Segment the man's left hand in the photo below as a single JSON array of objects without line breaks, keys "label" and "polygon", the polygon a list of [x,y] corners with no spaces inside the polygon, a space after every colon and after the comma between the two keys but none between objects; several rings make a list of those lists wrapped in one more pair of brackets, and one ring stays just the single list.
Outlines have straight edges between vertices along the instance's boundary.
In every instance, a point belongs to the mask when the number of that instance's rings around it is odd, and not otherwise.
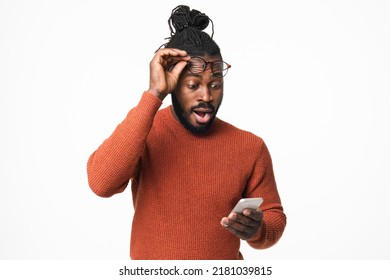
[{"label": "man's left hand", "polygon": [[243,240],[247,240],[254,236],[259,229],[261,225],[263,217],[263,213],[260,209],[254,210],[249,209],[245,209],[242,214],[231,212],[228,217],[224,217],[221,221],[221,225],[241,239]]}]

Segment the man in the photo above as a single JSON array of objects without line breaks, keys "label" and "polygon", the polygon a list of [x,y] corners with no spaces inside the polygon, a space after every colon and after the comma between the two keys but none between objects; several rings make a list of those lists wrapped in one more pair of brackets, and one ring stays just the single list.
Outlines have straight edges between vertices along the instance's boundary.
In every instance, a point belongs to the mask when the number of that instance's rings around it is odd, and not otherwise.
[{"label": "man", "polygon": [[[98,196],[109,197],[125,190],[130,180],[133,198],[134,214],[131,238],[130,253],[131,259],[244,259],[239,250],[241,238],[254,248],[263,249],[274,245],[281,237],[287,223],[275,182],[271,158],[264,141],[251,133],[239,129],[217,118],[216,114],[223,98],[223,82],[230,65],[223,61],[219,47],[211,37],[203,31],[211,20],[204,14],[185,6],[179,6],[172,11],[170,19],[171,37],[168,43],[158,50],[150,63],[150,80],[148,90],[144,92],[137,106],[133,108],[115,130],[89,158],[87,168],[90,187]],[[229,213],[241,197],[261,197],[265,200],[259,209],[247,209],[242,213]],[[163,101],[170,93],[173,105],[160,110]]]}]

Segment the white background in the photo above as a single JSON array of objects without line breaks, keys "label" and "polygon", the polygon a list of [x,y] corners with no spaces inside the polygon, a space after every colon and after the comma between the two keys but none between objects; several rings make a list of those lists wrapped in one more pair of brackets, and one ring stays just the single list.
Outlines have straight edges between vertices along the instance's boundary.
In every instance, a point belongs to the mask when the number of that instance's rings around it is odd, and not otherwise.
[{"label": "white background", "polygon": [[[219,117],[241,128],[254,132],[265,140],[273,157],[275,173],[288,221],[284,235],[278,244],[268,250],[256,251],[243,243],[242,251],[246,259],[390,259],[389,197],[390,177],[390,2],[385,0],[349,1],[287,1],[92,1],[82,0],[54,1],[0,0],[0,259],[128,259],[131,218],[133,213],[130,189],[119,195],[106,199],[95,196],[87,185],[86,164],[88,157],[137,103],[142,93],[148,86],[148,65],[155,51],[169,35],[167,21],[173,8],[180,4],[186,4],[209,15],[215,24],[215,39],[221,47],[224,59],[233,66],[225,80],[225,95]],[[162,107],[170,105],[167,99]]]}]

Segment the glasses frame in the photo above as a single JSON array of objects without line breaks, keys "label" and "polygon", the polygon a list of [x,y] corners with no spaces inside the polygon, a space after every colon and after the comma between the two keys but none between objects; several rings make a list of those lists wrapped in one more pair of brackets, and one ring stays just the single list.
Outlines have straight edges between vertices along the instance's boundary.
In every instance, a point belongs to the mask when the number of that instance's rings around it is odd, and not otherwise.
[{"label": "glasses frame", "polygon": [[[210,68],[214,76],[215,75],[217,77],[222,77],[226,76],[227,73],[231,66],[230,64],[222,60],[208,61],[203,58],[204,57],[196,56],[192,56],[191,59],[193,59],[193,58],[202,60],[204,62],[202,71],[198,72],[195,73],[191,71],[191,67],[190,66],[191,60],[187,62],[187,67],[190,73],[197,75],[205,71],[209,65],[211,66]],[[222,69],[222,75],[216,75],[216,73],[214,71],[214,64],[220,62],[222,62],[227,67]]]}]

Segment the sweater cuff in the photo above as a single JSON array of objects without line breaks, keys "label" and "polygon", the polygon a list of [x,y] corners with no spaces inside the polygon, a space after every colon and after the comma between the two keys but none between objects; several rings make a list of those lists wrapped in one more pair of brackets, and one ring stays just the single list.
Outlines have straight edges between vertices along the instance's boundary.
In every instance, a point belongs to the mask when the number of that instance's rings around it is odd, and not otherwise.
[{"label": "sweater cuff", "polygon": [[[128,112],[126,117],[121,124],[126,127],[132,131],[135,129],[140,133],[148,133],[152,125],[155,116],[161,106],[162,102],[161,100],[150,93],[145,91],[142,95],[139,103]],[[126,132],[125,135],[129,135]]]},{"label": "sweater cuff", "polygon": [[157,112],[161,105],[162,105],[162,101],[158,98],[149,92],[148,91],[144,91],[139,102],[138,106],[147,110]]}]

